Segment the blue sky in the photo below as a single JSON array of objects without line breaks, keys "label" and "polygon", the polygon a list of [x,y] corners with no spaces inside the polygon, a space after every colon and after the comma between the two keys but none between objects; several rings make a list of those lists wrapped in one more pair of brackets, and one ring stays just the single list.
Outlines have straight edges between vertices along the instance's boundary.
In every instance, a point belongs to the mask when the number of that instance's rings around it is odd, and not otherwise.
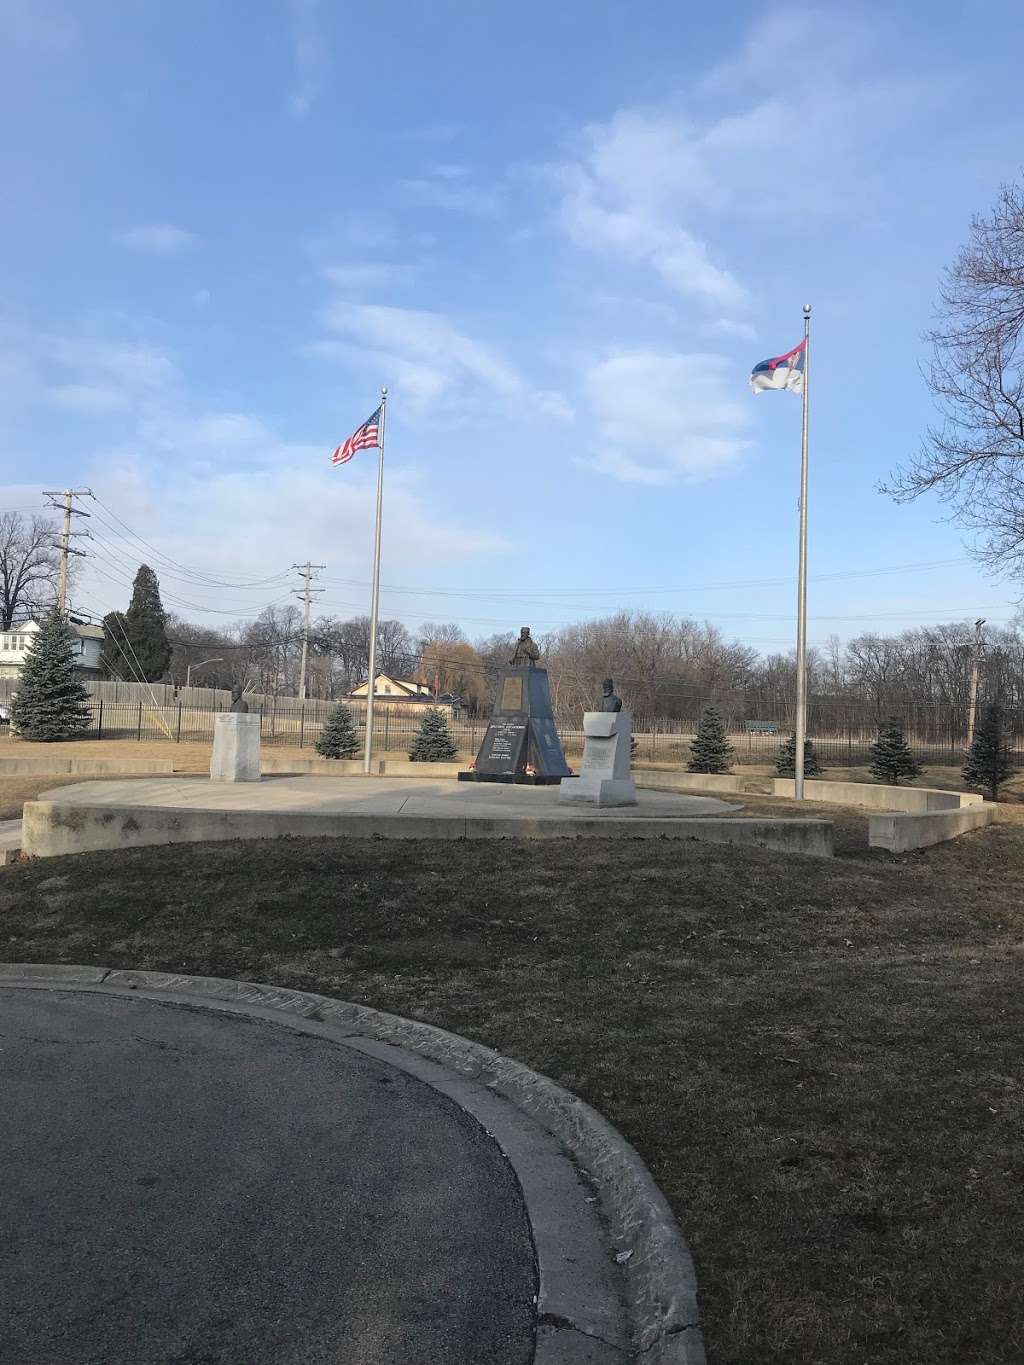
[{"label": "blue sky", "polygon": [[[536,632],[629,604],[706,618],[764,650],[785,649],[793,637],[800,401],[790,394],[750,395],[750,367],[800,339],[802,302],[812,302],[810,639],[974,615],[1011,619],[1019,588],[981,575],[937,501],[899,508],[876,492],[877,481],[916,448],[931,412],[920,369],[939,274],[1001,183],[1019,174],[1024,130],[1017,67],[1020,20],[1013,4],[712,7],[589,0],[363,5],[315,0],[251,0],[246,5],[134,0],[0,0],[0,100],[5,192],[0,198],[0,409],[2,506],[33,506],[40,489],[89,484],[102,500],[95,557],[82,572],[76,604],[98,612],[122,605],[138,555],[110,529],[112,513],[178,563],[248,586],[230,590],[179,579],[158,562],[168,606],[194,619],[251,614],[288,593],[276,576],[306,557],[325,564],[322,609],[345,616],[367,608],[375,466],[372,452],[335,471],[327,456],[390,389],[382,609],[408,622],[458,619],[472,637],[530,622]],[[934,566],[858,578],[849,574],[924,563]]]}]

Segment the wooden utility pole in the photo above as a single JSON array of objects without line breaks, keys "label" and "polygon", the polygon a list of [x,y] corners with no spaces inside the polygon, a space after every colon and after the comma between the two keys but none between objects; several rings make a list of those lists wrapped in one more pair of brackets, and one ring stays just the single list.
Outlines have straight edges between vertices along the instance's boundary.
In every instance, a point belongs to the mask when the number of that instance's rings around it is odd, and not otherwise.
[{"label": "wooden utility pole", "polygon": [[975,621],[975,640],[972,652],[972,658],[967,733],[967,749],[972,746],[975,730],[979,676],[980,657],[984,646],[982,629],[985,623],[985,617]]},{"label": "wooden utility pole", "polygon": [[[68,558],[72,554],[83,556],[85,552],[73,549],[70,545],[71,538],[77,535],[88,536],[88,532],[71,532],[71,517],[75,515],[88,517],[90,514],[74,506],[74,499],[93,495],[89,488],[77,489],[72,488],[62,491],[44,491],[44,495],[52,500],[49,506],[64,512],[63,528],[59,546],[61,555],[58,586],[57,609],[64,616],[67,611]],[[63,498],[63,504],[57,501]]]},{"label": "wooden utility pole", "polygon": [[311,592],[323,590],[312,590],[313,570],[326,568],[323,564],[312,565],[308,560],[306,565],[293,564],[292,568],[297,569],[304,580],[304,588],[295,593],[304,598],[304,609],[302,647],[298,696],[301,701],[306,698],[306,675],[307,671]]}]

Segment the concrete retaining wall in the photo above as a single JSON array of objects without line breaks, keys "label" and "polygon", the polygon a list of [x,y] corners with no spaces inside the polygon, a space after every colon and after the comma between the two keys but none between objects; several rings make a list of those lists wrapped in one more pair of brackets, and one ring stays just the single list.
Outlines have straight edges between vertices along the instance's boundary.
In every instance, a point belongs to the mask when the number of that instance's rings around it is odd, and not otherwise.
[{"label": "concrete retaining wall", "polygon": [[669,791],[694,791],[763,794],[771,794],[771,779],[731,774],[702,774],[685,771],[665,771],[654,769],[634,768],[631,774],[637,786],[645,789]]},{"label": "concrete retaining wall", "polygon": [[[983,800],[980,794],[953,792],[935,789],[848,782],[833,782],[808,778],[805,782],[805,798],[810,801],[864,807],[878,810],[920,813],[960,809],[981,804]],[[773,795],[792,798],[794,794],[794,779],[772,779]]]},{"label": "concrete retaining wall", "polygon": [[992,823],[996,817],[996,810],[992,803],[970,805],[958,810],[923,813],[884,814],[872,816],[869,821],[869,846],[897,853],[928,847],[941,842],[953,839],[966,832]]},{"label": "concrete retaining wall", "polygon": [[[298,758],[276,754],[264,748],[262,756],[262,771],[266,774],[303,774],[323,776],[364,776],[363,759],[337,760],[318,758]],[[370,776],[442,778],[453,778],[466,769],[466,763],[452,762],[413,762],[406,760],[379,760],[372,760]]]},{"label": "concrete retaining wall", "polygon": [[172,774],[174,770],[173,758],[117,759],[103,759],[74,757],[55,756],[9,757],[0,758],[0,776],[17,775],[91,775],[148,776]]},{"label": "concrete retaining wall", "polygon": [[469,818],[462,816],[405,816],[337,813],[216,811],[160,807],[95,805],[40,801],[25,803],[21,846],[27,856],[49,857],[88,851],[192,842],[289,837],[408,838],[438,839],[485,838],[680,838],[828,857],[833,854],[833,826],[825,821],[693,818],[604,818],[587,822],[579,818]]}]

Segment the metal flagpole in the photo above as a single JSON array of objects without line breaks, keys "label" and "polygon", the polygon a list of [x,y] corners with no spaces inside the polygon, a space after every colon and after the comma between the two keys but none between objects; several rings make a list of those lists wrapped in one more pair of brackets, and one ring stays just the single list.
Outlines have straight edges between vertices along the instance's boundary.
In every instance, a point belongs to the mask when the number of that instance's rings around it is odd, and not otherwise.
[{"label": "metal flagpole", "polygon": [[364,758],[364,772],[369,775],[371,768],[373,733],[373,710],[376,670],[376,654],[380,564],[385,427],[387,388],[381,390],[379,433],[379,452],[376,509],[376,518],[370,626],[368,685],[365,719],[366,724]]},{"label": "metal flagpole", "polygon": [[797,684],[795,738],[795,774],[794,795],[797,800],[804,800],[804,752],[806,733],[806,613],[808,461],[809,369],[809,344],[811,305],[803,305],[804,331],[801,477],[800,490],[797,655]]}]

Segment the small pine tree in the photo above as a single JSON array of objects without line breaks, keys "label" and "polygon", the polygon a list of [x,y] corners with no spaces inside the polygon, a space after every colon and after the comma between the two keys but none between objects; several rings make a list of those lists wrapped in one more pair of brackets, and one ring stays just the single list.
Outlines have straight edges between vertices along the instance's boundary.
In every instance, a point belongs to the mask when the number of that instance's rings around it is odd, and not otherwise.
[{"label": "small pine tree", "polygon": [[1010,776],[1011,767],[1003,711],[999,704],[993,704],[986,709],[976,730],[972,744],[966,756],[962,771],[963,780],[968,786],[988,789],[993,801],[998,800],[998,788]]},{"label": "small pine tree", "polygon": [[330,713],[322,726],[320,734],[315,743],[315,751],[323,757],[330,759],[349,759],[358,756],[359,745],[351,711],[347,705],[339,704]]},{"label": "small pine tree", "polygon": [[876,781],[897,785],[900,777],[912,779],[920,775],[924,770],[916,761],[905,739],[902,724],[898,718],[890,718],[880,729],[878,738],[870,749],[872,756],[870,770]]},{"label": "small pine tree", "polygon": [[22,667],[11,709],[11,728],[25,739],[36,741],[55,741],[74,737],[89,727],[88,695],[80,680],[75,663],[78,643],[64,617],[55,610],[44,621],[35,635]]},{"label": "small pine tree", "polygon": [[425,713],[418,733],[414,740],[409,753],[410,760],[414,762],[440,762],[453,760],[457,754],[457,746],[451,732],[446,718],[442,711],[432,706]]},{"label": "small pine tree", "polygon": [[688,764],[688,770],[692,772],[719,774],[728,772],[733,751],[728,741],[724,724],[717,710],[709,705],[702,714],[695,737],[690,746],[692,756]]},{"label": "small pine tree", "polygon": [[[779,752],[776,765],[777,773],[780,777],[795,777],[795,756],[796,742],[795,735],[791,735],[785,742]],[[804,742],[804,777],[818,777],[824,770],[818,760],[812,739],[807,738]]]}]

